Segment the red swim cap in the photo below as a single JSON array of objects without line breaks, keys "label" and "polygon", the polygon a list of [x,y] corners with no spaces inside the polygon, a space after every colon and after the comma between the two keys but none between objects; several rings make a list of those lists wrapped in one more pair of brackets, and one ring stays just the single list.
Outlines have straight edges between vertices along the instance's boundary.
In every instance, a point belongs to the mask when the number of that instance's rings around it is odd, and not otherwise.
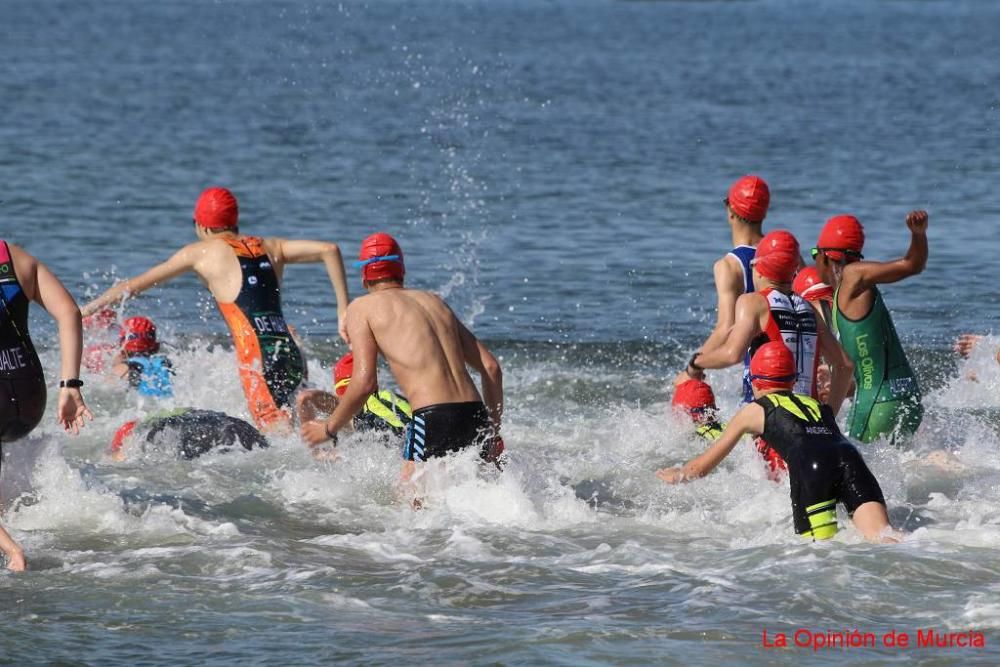
[{"label": "red swim cap", "polygon": [[763,179],[753,175],[748,175],[740,178],[730,187],[727,200],[728,207],[738,216],[750,222],[761,222],[765,218],[769,204],[770,197],[768,185]]},{"label": "red swim cap", "polygon": [[395,239],[387,233],[379,232],[368,237],[362,242],[359,259],[358,266],[362,267],[362,275],[363,281],[368,282],[384,279],[404,280],[405,271],[403,253]]},{"label": "red swim cap", "polygon": [[155,324],[146,317],[133,317],[125,320],[119,334],[120,343],[124,351],[128,353],[154,353],[158,351],[161,345],[157,341]]},{"label": "red swim cap", "polygon": [[693,417],[698,416],[707,409],[717,410],[713,391],[710,385],[700,380],[690,379],[677,386],[672,401],[672,406],[683,410]]},{"label": "red swim cap", "polygon": [[790,232],[783,230],[776,230],[765,235],[757,247],[755,255],[751,263],[763,277],[779,283],[791,282],[800,263],[799,246],[798,241]]},{"label": "red swim cap", "polygon": [[334,368],[334,386],[336,396],[342,396],[345,392],[353,373],[353,354],[349,352],[339,359]]},{"label": "red swim cap", "polygon": [[238,204],[236,198],[228,189],[220,187],[210,187],[202,192],[196,203],[194,211],[194,221],[201,227],[212,229],[219,229],[236,227],[238,222]]},{"label": "red swim cap", "polygon": [[817,244],[817,249],[823,252],[835,261],[845,261],[850,262],[859,260],[863,258],[862,254],[865,238],[863,226],[856,217],[849,215],[838,215],[829,219],[824,226],[820,234]]},{"label": "red swim cap", "polygon": [[753,386],[758,389],[789,389],[794,386],[797,379],[797,371],[796,364],[793,354],[783,342],[773,341],[760,346],[752,358],[750,364],[750,379]]},{"label": "red swim cap", "polygon": [[832,300],[834,292],[833,288],[821,281],[818,272],[814,266],[809,266],[800,270],[793,283],[793,291],[808,301]]}]

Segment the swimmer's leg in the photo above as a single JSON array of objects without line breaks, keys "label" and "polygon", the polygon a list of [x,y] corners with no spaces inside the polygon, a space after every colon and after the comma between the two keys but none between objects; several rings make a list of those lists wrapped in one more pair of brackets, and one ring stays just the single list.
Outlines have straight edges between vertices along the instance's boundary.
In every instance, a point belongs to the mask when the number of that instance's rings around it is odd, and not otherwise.
[{"label": "swimmer's leg", "polygon": [[9,534],[1,525],[0,527],[0,552],[4,553],[8,559],[7,568],[12,571],[18,572],[26,570],[26,565],[22,548]]},{"label": "swimmer's leg", "polygon": [[868,541],[878,543],[897,543],[901,541],[901,534],[893,529],[888,518],[885,505],[876,501],[870,501],[862,504],[855,509],[852,518],[854,525],[864,536]]},{"label": "swimmer's leg", "polygon": [[397,487],[396,493],[398,501],[408,503],[415,511],[423,508],[423,485],[421,481],[424,471],[414,460],[404,460]]}]

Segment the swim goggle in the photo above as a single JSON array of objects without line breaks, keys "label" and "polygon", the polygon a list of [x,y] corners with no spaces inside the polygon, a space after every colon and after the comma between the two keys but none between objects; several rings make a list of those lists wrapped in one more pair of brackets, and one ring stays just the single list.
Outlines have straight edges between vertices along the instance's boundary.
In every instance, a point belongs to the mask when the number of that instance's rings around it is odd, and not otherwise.
[{"label": "swim goggle", "polygon": [[355,261],[354,266],[358,268],[364,267],[370,264],[383,261],[390,261],[400,263],[402,263],[402,259],[400,255],[387,255],[381,256],[374,257],[364,260]]},{"label": "swim goggle", "polygon": [[820,253],[833,252],[842,253],[845,258],[851,258],[860,260],[863,259],[863,255],[858,251],[852,249],[842,248],[813,247],[811,250],[811,257],[815,260]]}]

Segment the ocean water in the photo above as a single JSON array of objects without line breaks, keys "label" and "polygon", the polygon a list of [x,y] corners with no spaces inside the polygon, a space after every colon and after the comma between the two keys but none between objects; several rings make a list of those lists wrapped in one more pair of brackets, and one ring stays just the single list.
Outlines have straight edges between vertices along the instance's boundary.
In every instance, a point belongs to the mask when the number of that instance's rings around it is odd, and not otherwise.
[{"label": "ocean water", "polygon": [[[24,545],[32,569],[24,575],[0,574],[0,664],[386,664],[731,664],[864,663],[997,664],[1000,621],[1000,366],[992,359],[1000,338],[988,337],[968,360],[957,359],[950,344],[960,331],[991,332],[996,323],[997,183],[1000,179],[1000,6],[971,0],[866,2],[517,0],[404,2],[1,0],[0,16],[0,237],[22,244],[47,263],[81,301],[165,258],[193,236],[190,211],[201,188],[221,183],[238,194],[244,232],[334,240],[352,257],[364,235],[381,229],[397,235],[405,250],[410,284],[439,292],[503,360],[507,406],[504,431],[511,462],[503,475],[485,473],[468,456],[429,466],[427,510],[414,512],[396,499],[397,453],[361,436],[344,439],[338,462],[316,462],[296,439],[276,439],[271,450],[180,461],[167,449],[113,462],[104,450],[118,424],[158,409],[89,374],[84,392],[97,418],[78,439],[62,435],[50,414],[31,437],[4,447],[5,524]],[[770,483],[749,448],[738,448],[715,474],[695,484],[666,488],[652,472],[690,457],[702,447],[668,412],[668,381],[713,325],[711,264],[730,244],[721,201],[733,179],[749,171],[766,177],[773,193],[766,228],[788,228],[809,248],[827,216],[851,211],[865,223],[869,258],[899,257],[907,248],[906,212],[929,210],[931,259],[924,274],[883,290],[926,395],[926,425],[905,447],[876,442],[862,450],[886,493],[892,520],[912,533],[900,546],[869,545],[848,529],[827,544],[804,543],[792,534],[787,485]],[[199,282],[186,276],[127,304],[125,314],[156,318],[179,371],[176,403],[247,415],[222,321]],[[285,272],[285,314],[304,336],[314,384],[330,388],[329,366],[341,353],[331,289],[321,268],[306,266]],[[771,648],[777,633],[856,631],[878,635],[876,648]],[[983,632],[985,648],[916,648],[917,631]],[[58,371],[52,324],[36,306],[30,323],[51,380]],[[725,412],[737,408],[738,370],[710,375]],[[945,471],[924,458],[946,448],[961,465]],[[911,635],[911,647],[886,647],[881,637],[892,631]]]}]

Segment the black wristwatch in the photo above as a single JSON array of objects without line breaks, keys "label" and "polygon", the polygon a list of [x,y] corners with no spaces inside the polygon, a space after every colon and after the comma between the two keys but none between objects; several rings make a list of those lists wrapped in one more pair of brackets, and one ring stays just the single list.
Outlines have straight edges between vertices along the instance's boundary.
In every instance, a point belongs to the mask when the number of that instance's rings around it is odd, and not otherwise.
[{"label": "black wristwatch", "polygon": [[693,369],[697,372],[700,372],[704,370],[703,368],[695,363],[695,359],[699,356],[700,352],[695,352],[692,356],[688,364],[688,367]]},{"label": "black wristwatch", "polygon": [[76,377],[71,379],[62,380],[58,383],[60,388],[78,388],[83,386],[84,382]]}]

